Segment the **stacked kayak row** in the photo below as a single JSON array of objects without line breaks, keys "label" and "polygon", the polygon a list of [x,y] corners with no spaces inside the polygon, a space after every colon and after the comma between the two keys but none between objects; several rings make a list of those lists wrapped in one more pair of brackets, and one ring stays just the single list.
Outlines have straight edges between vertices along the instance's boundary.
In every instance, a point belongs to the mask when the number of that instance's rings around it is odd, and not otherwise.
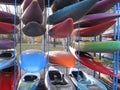
[{"label": "stacked kayak row", "polygon": [[[94,53],[94,52],[98,53],[112,52],[120,50],[120,41],[116,41],[94,42],[88,42],[80,41],[78,42],[74,41],[72,47],[69,47],[69,52],[63,51],[52,51],[44,52],[40,50],[27,50],[22,52],[19,57],[18,64],[22,70],[26,72],[20,79],[18,84],[14,82],[18,82],[19,73],[17,64],[15,62],[17,56],[17,52],[14,48],[16,47],[16,42],[8,39],[2,38],[4,39],[0,39],[0,49],[2,50],[0,56],[0,67],[1,77],[4,79],[0,81],[0,89],[5,90],[11,90],[15,89],[20,90],[36,90],[40,82],[41,77],[39,73],[40,72],[49,65],[58,65],[70,68],[68,76],[59,70],[53,67],[49,67],[49,68],[45,74],[45,84],[47,90],[79,90],[93,90],[93,88],[96,90],[107,90],[107,88],[100,82],[96,79],[86,73],[78,68],[75,69],[76,63],[82,64],[91,69],[113,77],[117,77],[120,75],[114,73],[111,69],[102,64],[101,60],[89,54],[89,52]],[[116,18],[120,18],[120,14],[105,13],[107,11],[120,1],[120,0],[78,0],[69,0],[65,1],[61,0],[16,0],[16,4],[21,6],[23,12],[21,18],[23,24],[22,31],[26,36],[33,37],[44,35],[46,32],[53,38],[65,38],[74,36],[75,38],[80,37],[92,37],[100,35],[116,23]],[[20,19],[17,15],[14,23],[14,19],[15,15],[6,12],[0,11],[0,34],[17,34],[19,30],[16,26],[20,23]],[[50,7],[53,13],[48,16],[46,23],[53,26],[48,30],[47,30],[45,25],[42,24],[46,21],[43,20],[44,15],[43,14],[45,7]],[[15,0],[0,0],[1,4],[11,5],[15,5]],[[10,89],[5,87],[7,79],[9,84]],[[4,77],[6,80],[5,82]],[[80,51],[79,49],[80,46]]]},{"label": "stacked kayak row", "polygon": [[[19,16],[15,15],[14,14],[3,11],[0,11],[0,34],[3,35],[9,36],[9,35],[13,36],[11,38],[7,38],[1,37],[0,40],[0,89],[3,90],[15,90],[18,83],[19,75],[19,71],[18,67],[16,63],[17,56],[17,52],[15,48],[16,48],[17,42],[13,41],[16,39],[13,38],[15,34],[17,34],[19,31],[18,27],[16,26],[19,25],[20,21]],[[8,2],[4,0],[0,0],[1,5],[2,4]],[[7,1],[11,1],[9,4],[11,4],[11,2],[12,2],[13,4],[14,0],[9,0]],[[19,0],[18,2],[18,3],[22,1]],[[16,20],[13,19],[16,17]]]}]

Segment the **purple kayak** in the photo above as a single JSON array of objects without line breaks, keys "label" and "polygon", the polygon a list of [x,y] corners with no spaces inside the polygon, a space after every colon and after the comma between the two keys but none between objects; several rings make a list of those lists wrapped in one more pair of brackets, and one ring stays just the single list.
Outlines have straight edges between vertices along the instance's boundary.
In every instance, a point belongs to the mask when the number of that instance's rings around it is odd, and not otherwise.
[{"label": "purple kayak", "polygon": [[[4,11],[0,11],[0,22],[4,22],[14,24],[14,19],[15,15],[14,15],[11,13],[6,12]],[[17,26],[20,22],[20,20],[18,16],[16,15],[16,24]]]},{"label": "purple kayak", "polygon": [[43,15],[42,17],[42,11],[39,5],[37,0],[32,0],[32,1],[28,7],[27,7],[22,15],[22,20],[24,24],[27,24],[28,22],[35,21],[41,24],[43,20],[42,19]]},{"label": "purple kayak", "polygon": [[14,41],[10,40],[11,39],[7,39],[3,38],[5,39],[0,39],[0,49],[9,49],[14,48]]},{"label": "purple kayak", "polygon": [[99,13],[103,13],[107,11],[111,8],[116,4],[119,2],[120,2],[120,0],[99,0],[88,13],[88,14]]},{"label": "purple kayak", "polygon": [[78,28],[78,25],[80,22],[80,26],[83,27],[88,27],[93,26],[98,24],[103,23],[116,18],[120,17],[120,14],[104,13],[99,13],[97,14],[93,14],[87,15],[81,18],[80,20],[81,21],[74,24],[74,28]]},{"label": "purple kayak", "polygon": [[[32,1],[33,0],[24,0],[22,4],[22,10],[25,11],[25,10],[29,5]],[[38,0],[39,5],[42,11],[44,10],[45,1],[43,0]]]}]

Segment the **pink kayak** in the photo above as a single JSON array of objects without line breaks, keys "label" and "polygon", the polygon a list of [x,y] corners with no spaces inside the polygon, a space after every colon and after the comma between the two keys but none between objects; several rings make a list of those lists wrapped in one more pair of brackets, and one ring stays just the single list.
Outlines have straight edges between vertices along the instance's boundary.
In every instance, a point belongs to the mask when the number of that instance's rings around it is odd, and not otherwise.
[{"label": "pink kayak", "polygon": [[54,38],[64,38],[70,36],[73,30],[73,19],[71,18],[69,18],[65,20],[64,21],[57,24],[52,27],[49,31],[50,36]]}]

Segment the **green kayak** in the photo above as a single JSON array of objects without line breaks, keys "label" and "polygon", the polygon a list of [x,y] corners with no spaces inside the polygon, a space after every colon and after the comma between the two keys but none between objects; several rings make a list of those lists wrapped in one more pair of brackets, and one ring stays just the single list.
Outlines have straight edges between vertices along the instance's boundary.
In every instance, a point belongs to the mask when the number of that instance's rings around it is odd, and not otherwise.
[{"label": "green kayak", "polygon": [[120,41],[105,41],[103,42],[78,42],[80,43],[76,42],[73,42],[74,47],[75,47],[77,50],[79,46],[81,51],[90,52],[113,52],[119,50],[120,50]]}]

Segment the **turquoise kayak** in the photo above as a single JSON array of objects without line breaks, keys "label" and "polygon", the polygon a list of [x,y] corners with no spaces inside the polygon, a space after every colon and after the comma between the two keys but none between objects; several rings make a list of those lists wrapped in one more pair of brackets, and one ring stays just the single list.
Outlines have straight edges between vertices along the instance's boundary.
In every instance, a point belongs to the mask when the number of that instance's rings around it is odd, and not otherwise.
[{"label": "turquoise kayak", "polygon": [[71,79],[75,86],[76,86],[77,90],[107,90],[107,89],[104,84],[103,84],[93,77],[82,71],[76,68],[70,68],[69,74]]}]

